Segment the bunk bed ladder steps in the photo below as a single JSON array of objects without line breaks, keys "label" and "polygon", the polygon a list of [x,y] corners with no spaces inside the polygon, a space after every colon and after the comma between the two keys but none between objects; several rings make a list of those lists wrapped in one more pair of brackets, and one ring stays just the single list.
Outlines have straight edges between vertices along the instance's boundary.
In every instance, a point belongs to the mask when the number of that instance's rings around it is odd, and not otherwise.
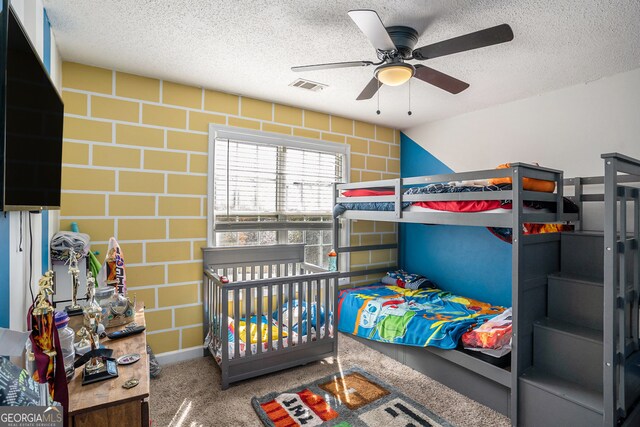
[{"label": "bunk bed ladder steps", "polygon": [[534,322],[534,363],[537,368],[566,380],[579,383],[592,390],[601,390],[603,381],[602,375],[603,357],[602,331],[595,330],[549,318]]},{"label": "bunk bed ladder steps", "polygon": [[520,378],[519,390],[520,396],[520,407],[519,411],[520,425],[528,427],[547,426],[602,426],[602,393],[584,387],[578,383],[567,381],[561,378],[543,371],[532,366],[524,372]]},{"label": "bunk bed ladder steps", "polygon": [[[588,277],[561,273],[548,275],[548,314],[550,318],[581,325],[596,330],[602,331],[603,325],[603,311],[602,307],[603,289],[603,283]],[[579,294],[580,298],[573,298]]]},{"label": "bunk bed ladder steps", "polygon": [[[547,304],[547,317],[536,320],[533,324],[533,355],[532,366],[525,370],[519,379],[519,426],[557,426],[578,425],[587,427],[603,425],[604,406],[603,401],[603,354],[604,240],[603,233],[593,232],[574,232],[561,234],[561,272],[548,275]],[[640,397],[640,351],[625,359],[623,371],[626,375],[624,396],[629,403]]]},{"label": "bunk bed ladder steps", "polygon": [[561,271],[548,275],[547,300],[547,317],[536,320],[533,324],[533,355],[532,366],[525,371],[520,378],[520,426],[564,426],[568,425],[593,426],[602,426],[603,420],[603,272],[603,233],[576,232],[561,234]]}]

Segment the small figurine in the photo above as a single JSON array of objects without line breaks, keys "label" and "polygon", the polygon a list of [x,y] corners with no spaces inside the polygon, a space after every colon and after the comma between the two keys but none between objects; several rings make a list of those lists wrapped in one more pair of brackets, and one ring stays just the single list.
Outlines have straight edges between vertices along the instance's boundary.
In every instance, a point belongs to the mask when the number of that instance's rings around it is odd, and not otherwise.
[{"label": "small figurine", "polygon": [[76,350],[76,354],[81,355],[86,353],[91,350],[91,344],[89,338],[89,331],[83,325],[76,334],[80,339],[77,343],[74,344]]},{"label": "small figurine", "polygon": [[69,265],[68,272],[71,276],[72,280],[72,298],[71,305],[66,307],[65,310],[69,316],[78,315],[82,313],[82,308],[77,302],[77,295],[79,284],[79,276],[78,261],[80,254],[76,253],[73,249],[69,249],[69,256],[68,263]]},{"label": "small figurine", "polygon": [[38,283],[39,288],[38,293],[35,299],[33,313],[35,315],[43,315],[53,311],[53,309],[49,300],[49,296],[53,295],[53,279],[54,275],[53,271],[49,270],[42,276]]},{"label": "small figurine", "polygon": [[95,290],[96,286],[95,283],[96,281],[94,277],[92,272],[89,271],[87,274],[87,292],[86,297],[88,298],[90,294],[94,297],[95,297]]}]

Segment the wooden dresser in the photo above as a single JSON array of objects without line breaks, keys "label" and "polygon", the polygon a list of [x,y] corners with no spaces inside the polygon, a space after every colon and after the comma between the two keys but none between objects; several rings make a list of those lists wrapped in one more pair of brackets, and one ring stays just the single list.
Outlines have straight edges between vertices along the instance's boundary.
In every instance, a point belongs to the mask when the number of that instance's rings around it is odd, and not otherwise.
[{"label": "wooden dresser", "polygon": [[[69,427],[100,427],[149,426],[149,413],[148,400],[150,387],[149,368],[149,360],[146,350],[146,332],[112,341],[105,337],[101,342],[108,348],[113,349],[113,359],[125,354],[136,353],[141,354],[141,360],[131,365],[118,365],[119,376],[113,379],[82,386],[82,367],[76,369],[75,376],[69,384]],[[136,315],[135,322],[139,325],[145,325],[143,304],[139,302],[136,308]],[[121,386],[130,378],[137,378],[140,382],[135,388],[125,389]],[[116,328],[111,328],[106,331],[111,332],[125,327],[121,326]]]}]

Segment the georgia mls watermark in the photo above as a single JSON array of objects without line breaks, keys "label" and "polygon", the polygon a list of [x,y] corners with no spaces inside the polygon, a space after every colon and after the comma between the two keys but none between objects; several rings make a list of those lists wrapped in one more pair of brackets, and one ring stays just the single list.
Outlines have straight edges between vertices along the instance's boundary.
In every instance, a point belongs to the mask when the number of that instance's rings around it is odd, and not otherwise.
[{"label": "georgia mls watermark", "polygon": [[25,406],[21,407],[13,406],[2,406],[0,409],[0,427],[63,427],[63,414],[62,407],[50,406]]}]

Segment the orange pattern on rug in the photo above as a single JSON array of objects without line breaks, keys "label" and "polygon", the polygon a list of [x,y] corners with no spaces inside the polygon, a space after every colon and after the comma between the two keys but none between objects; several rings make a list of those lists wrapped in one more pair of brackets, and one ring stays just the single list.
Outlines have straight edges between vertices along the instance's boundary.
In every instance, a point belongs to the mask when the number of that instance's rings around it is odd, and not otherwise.
[{"label": "orange pattern on rug", "polygon": [[324,422],[338,417],[338,413],[321,397],[307,389],[296,393],[283,393],[279,395],[274,399],[260,405],[267,415],[276,427],[292,427],[301,425],[310,426],[320,425]]},{"label": "orange pattern on rug", "polygon": [[347,406],[350,410],[355,410],[380,398],[389,394],[389,391],[358,373],[352,373],[341,377],[336,377],[331,381],[317,385],[322,389],[332,394]]}]

